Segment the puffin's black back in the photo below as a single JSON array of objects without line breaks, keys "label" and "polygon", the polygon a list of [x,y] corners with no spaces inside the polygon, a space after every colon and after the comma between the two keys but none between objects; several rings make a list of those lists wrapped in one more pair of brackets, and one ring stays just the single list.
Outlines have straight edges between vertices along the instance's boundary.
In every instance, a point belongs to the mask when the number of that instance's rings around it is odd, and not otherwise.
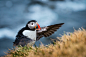
[{"label": "puffin's black back", "polygon": [[[33,40],[29,38],[28,38],[22,34],[24,30],[29,30],[34,31],[36,29],[30,29],[26,27],[25,27],[21,29],[16,36],[16,39],[14,43],[13,41],[13,45],[19,45],[23,46],[27,44],[24,43],[28,43]],[[20,43],[22,44],[19,44]]]}]

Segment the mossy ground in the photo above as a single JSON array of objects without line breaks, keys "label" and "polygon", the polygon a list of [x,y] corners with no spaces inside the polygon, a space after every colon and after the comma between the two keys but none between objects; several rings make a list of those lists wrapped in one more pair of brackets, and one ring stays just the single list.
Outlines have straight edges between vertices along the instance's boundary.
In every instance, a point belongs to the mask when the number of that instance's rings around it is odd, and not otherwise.
[{"label": "mossy ground", "polygon": [[73,33],[69,33],[65,34],[61,37],[59,38],[61,38],[60,41],[56,41],[54,45],[52,44],[48,45],[47,47],[43,45],[42,45],[39,47],[28,47],[24,46],[26,47],[21,47],[21,46],[14,48],[16,49],[10,50],[8,51],[10,52],[6,53],[8,54],[3,57],[86,57],[86,30],[82,28],[82,29],[77,30],[77,32],[75,29]]}]

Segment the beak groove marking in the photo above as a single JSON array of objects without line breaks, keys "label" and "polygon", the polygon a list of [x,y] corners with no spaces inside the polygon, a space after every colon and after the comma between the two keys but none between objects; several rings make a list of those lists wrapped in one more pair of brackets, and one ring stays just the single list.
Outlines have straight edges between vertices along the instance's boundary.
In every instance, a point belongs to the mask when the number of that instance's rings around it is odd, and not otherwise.
[{"label": "beak groove marking", "polygon": [[36,26],[35,27],[36,29]]}]

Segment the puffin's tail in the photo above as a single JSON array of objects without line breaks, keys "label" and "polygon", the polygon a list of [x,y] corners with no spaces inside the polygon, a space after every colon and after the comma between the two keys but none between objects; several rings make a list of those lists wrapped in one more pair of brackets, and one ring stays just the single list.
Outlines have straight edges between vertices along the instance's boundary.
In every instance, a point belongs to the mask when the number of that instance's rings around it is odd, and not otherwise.
[{"label": "puffin's tail", "polygon": [[18,45],[20,40],[17,38],[16,39],[13,43],[13,46],[17,46]]}]

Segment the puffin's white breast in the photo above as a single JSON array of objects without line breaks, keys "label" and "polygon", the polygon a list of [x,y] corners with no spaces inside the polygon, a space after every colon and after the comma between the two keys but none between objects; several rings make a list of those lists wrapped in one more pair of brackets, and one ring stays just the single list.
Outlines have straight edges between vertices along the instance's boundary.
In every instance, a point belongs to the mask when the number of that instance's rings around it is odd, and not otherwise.
[{"label": "puffin's white breast", "polygon": [[33,40],[36,40],[36,29],[35,31],[25,30],[23,31],[23,35],[28,37],[29,38]]}]

